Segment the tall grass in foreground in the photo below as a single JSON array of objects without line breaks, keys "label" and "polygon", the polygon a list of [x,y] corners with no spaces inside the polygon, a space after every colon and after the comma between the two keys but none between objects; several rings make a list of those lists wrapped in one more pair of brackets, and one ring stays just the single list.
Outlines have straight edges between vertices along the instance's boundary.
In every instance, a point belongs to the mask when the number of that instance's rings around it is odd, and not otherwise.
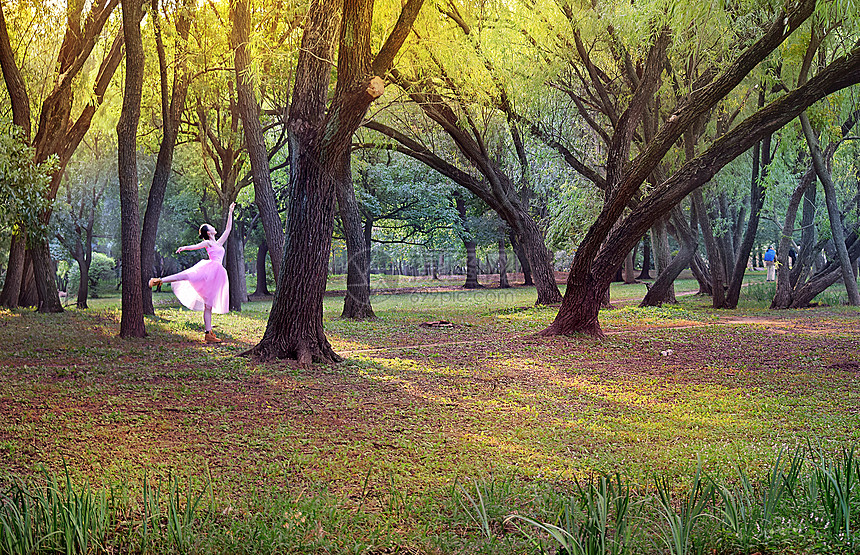
[{"label": "tall grass in foreground", "polygon": [[0,554],[79,553],[361,553],[369,555],[385,553],[479,553],[492,554],[525,553],[556,555],[697,554],[701,553],[738,554],[768,553],[843,554],[860,553],[860,491],[857,472],[858,458],[853,447],[834,455],[811,445],[791,453],[780,453],[762,480],[754,480],[740,468],[730,477],[708,475],[700,461],[689,481],[679,483],[657,475],[650,486],[633,485],[620,474],[593,476],[565,487],[555,484],[488,478],[455,482],[451,489],[423,494],[395,492],[395,483],[375,491],[366,483],[360,501],[332,496],[324,490],[291,492],[275,488],[266,494],[249,491],[247,499],[217,500],[208,479],[201,488],[171,476],[166,485],[144,482],[141,497],[132,499],[126,486],[98,490],[87,484],[75,488],[67,471],[61,480],[46,472],[27,481],[10,480],[0,490]]}]

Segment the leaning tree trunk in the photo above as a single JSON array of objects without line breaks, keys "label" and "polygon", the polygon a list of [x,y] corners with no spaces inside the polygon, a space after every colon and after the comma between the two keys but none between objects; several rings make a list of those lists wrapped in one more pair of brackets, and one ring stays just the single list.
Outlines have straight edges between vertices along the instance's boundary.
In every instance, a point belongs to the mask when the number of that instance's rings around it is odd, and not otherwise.
[{"label": "leaning tree trunk", "polygon": [[712,281],[706,264],[699,254],[698,252],[695,252],[690,265],[691,271],[699,286],[698,295],[703,295],[710,296],[713,294],[711,285]]},{"label": "leaning tree trunk", "polygon": [[18,304],[24,270],[26,249],[26,237],[22,234],[18,234],[12,237],[6,274],[3,288],[0,294],[0,306],[7,308],[18,308]]},{"label": "leaning tree trunk", "polygon": [[825,202],[827,207],[833,241],[834,241],[844,283],[848,297],[849,305],[854,306],[860,306],[860,293],[852,269],[852,259],[847,252],[841,214],[836,196],[835,186],[821,150],[816,136],[811,126],[806,111],[800,115],[801,125],[809,147],[815,171],[825,191]]},{"label": "leaning tree trunk", "polygon": [[138,191],[138,178],[136,154],[136,141],[139,119],[144,67],[144,52],[140,30],[141,0],[124,0],[122,7],[123,30],[126,48],[126,75],[122,109],[117,126],[118,152],[118,171],[121,207],[122,283],[122,311],[119,337],[142,337],[146,335],[143,315],[140,250],[140,221]]},{"label": "leaning tree trunk", "polygon": [[[808,307],[815,297],[837,282],[842,276],[842,271],[840,263],[836,260],[831,260],[804,285],[796,290],[790,308],[803,308]],[[852,259],[860,256],[860,240],[855,233],[850,240],[850,244],[846,246],[847,253]]]},{"label": "leaning tree trunk", "polygon": [[510,285],[507,274],[507,261],[506,242],[503,236],[498,239],[498,252],[499,284],[499,288],[510,288]]},{"label": "leaning tree trunk", "polygon": [[529,263],[532,278],[537,291],[536,305],[549,305],[558,304],[563,300],[556,282],[552,256],[545,243],[544,238],[534,219],[523,213],[517,213],[514,221],[515,229],[519,242]]},{"label": "leaning tree trunk", "polygon": [[696,241],[692,231],[677,207],[672,213],[672,220],[680,245],[680,249],[678,253],[658,276],[656,280],[651,286],[639,306],[659,306],[669,298],[672,285],[683,270],[689,266],[696,252]]},{"label": "leaning tree trunk", "polygon": [[364,228],[353,186],[350,165],[350,153],[345,153],[346,160],[342,163],[345,171],[338,181],[337,198],[340,217],[343,224],[344,235],[347,249],[347,290],[341,317],[356,320],[375,318],[370,299],[369,272],[370,258],[364,235]]}]

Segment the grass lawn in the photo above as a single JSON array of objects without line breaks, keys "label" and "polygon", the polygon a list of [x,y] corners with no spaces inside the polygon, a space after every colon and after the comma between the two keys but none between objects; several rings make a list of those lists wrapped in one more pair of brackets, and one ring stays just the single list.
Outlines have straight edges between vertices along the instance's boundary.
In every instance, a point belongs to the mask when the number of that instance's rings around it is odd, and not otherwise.
[{"label": "grass lawn", "polygon": [[[111,537],[130,551],[366,553],[541,553],[505,515],[517,513],[550,523],[559,515],[559,504],[590,476],[619,473],[633,489],[649,496],[656,476],[666,477],[671,490],[681,492],[700,463],[705,473],[735,482],[739,468],[756,480],[766,479],[778,454],[809,446],[831,455],[860,441],[860,311],[839,305],[791,312],[764,310],[762,275],[752,274],[750,292],[737,311],[712,311],[706,298],[686,294],[697,290],[694,280],[678,282],[679,305],[639,310],[632,301],[644,295],[644,285],[612,285],[614,309],[600,312],[606,339],[534,337],[554,318],[557,308],[534,308],[534,288],[435,291],[373,296],[377,320],[356,323],[339,319],[342,298],[325,298],[325,326],[333,347],[347,359],[341,365],[298,368],[287,362],[258,364],[238,355],[261,338],[271,303],[248,302],[239,313],[213,317],[223,345],[203,346],[200,314],[177,308],[170,293],[156,294],[157,317],[147,319],[147,339],[119,340],[117,298],[93,300],[90,310],[43,316],[29,311],[0,312],[0,486],[18,477],[40,481],[38,468],[60,476],[66,464],[72,483],[123,491],[125,518]],[[173,482],[183,502],[205,492],[205,506],[186,525],[196,533],[184,544],[164,530],[143,538],[144,482],[159,487],[165,504]],[[852,552],[847,543],[825,541],[823,533],[800,531],[794,537],[770,539],[766,546],[788,545],[799,552]],[[663,552],[652,540],[643,540],[641,552]],[[428,328],[419,324],[443,319],[454,327]],[[848,494],[860,510],[860,485]],[[720,552],[742,552],[729,544],[715,543]],[[539,535],[551,554],[549,535]]]}]

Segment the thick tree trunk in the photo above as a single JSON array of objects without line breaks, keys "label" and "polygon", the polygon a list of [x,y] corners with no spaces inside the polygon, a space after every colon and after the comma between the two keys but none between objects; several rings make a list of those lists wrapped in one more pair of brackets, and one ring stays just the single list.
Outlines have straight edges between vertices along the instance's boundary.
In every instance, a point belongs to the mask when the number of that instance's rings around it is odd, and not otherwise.
[{"label": "thick tree trunk", "polygon": [[334,352],[326,338],[322,323],[322,307],[333,224],[336,178],[328,172],[333,171],[330,161],[319,157],[319,152],[306,152],[292,166],[290,205],[283,267],[265,333],[259,344],[249,351],[250,355],[260,360],[279,358],[293,358],[303,365],[315,362],[338,362],[342,359]]},{"label": "thick tree trunk", "polygon": [[268,252],[268,244],[264,237],[259,245],[256,263],[256,288],[252,296],[257,297],[270,296],[267,286],[266,257]]},{"label": "thick tree trunk", "polygon": [[[558,313],[552,324],[539,334],[543,336],[583,334],[599,338],[604,336],[598,318],[600,308],[605,305],[605,301],[609,288],[609,280],[614,273],[612,268],[603,273],[610,276],[601,282],[595,281],[590,275],[580,276],[568,281],[568,286]],[[583,281],[579,281],[579,277],[584,277]]]},{"label": "thick tree trunk", "polygon": [[124,0],[122,7],[123,30],[126,48],[126,76],[121,115],[117,124],[118,152],[118,175],[120,184],[122,264],[122,312],[119,337],[142,337],[146,335],[143,315],[140,250],[140,224],[136,141],[139,119],[144,67],[144,52],[140,30],[141,0]]},{"label": "thick tree trunk", "polygon": [[53,264],[48,243],[43,239],[31,247],[35,283],[39,299],[38,312],[43,313],[59,313],[64,311],[60,301],[56,281],[56,275]]},{"label": "thick tree trunk", "polygon": [[369,273],[370,267],[369,249],[366,244],[363,224],[352,181],[350,153],[346,153],[342,164],[344,171],[337,183],[337,198],[340,217],[342,222],[347,251],[347,290],[341,317],[356,320],[375,318],[370,299]]},{"label": "thick tree trunk", "polygon": [[[332,349],[325,336],[322,323],[324,294],[333,227],[334,207],[338,181],[345,171],[343,165],[350,150],[351,140],[372,101],[384,92],[382,79],[409,33],[423,0],[408,0],[402,7],[400,17],[375,58],[370,57],[370,32],[374,4],[367,0],[344,1],[342,18],[350,24],[340,26],[338,6],[321,0],[312,0],[306,20],[296,71],[296,81],[288,126],[290,150],[290,201],[283,263],[271,312],[263,338],[248,354],[260,359],[295,358],[301,364],[342,361]],[[326,106],[332,57],[337,44],[338,50],[336,89],[328,110]],[[335,39],[340,28],[340,39]]]},{"label": "thick tree trunk", "polygon": [[0,294],[0,306],[7,308],[17,308],[19,305],[19,299],[24,271],[26,254],[26,237],[22,234],[16,234],[11,240],[8,264],[3,288]]},{"label": "thick tree trunk", "polygon": [[251,25],[251,14],[248,0],[237,0],[230,3],[232,24],[230,42],[233,49],[239,112],[242,119],[245,143],[249,156],[255,191],[255,201],[262,221],[276,276],[276,280],[282,264],[284,239],[283,225],[278,214],[277,203],[272,185],[268,154],[259,117],[260,109],[252,89],[251,57],[248,49]]},{"label": "thick tree trunk", "polygon": [[508,280],[507,271],[507,261],[506,242],[503,236],[498,239],[498,266],[500,278],[499,284],[499,288],[510,288],[510,284]]}]

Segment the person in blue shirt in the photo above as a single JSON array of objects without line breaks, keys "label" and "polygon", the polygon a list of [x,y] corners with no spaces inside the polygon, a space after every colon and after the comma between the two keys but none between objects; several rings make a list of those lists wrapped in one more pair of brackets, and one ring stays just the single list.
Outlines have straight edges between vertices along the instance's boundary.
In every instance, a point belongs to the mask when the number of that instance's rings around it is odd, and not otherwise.
[{"label": "person in blue shirt", "polygon": [[776,279],[775,270],[776,272],[776,252],[772,244],[767,250],[764,255],[764,260],[767,272],[766,277],[767,282],[775,281]]}]

